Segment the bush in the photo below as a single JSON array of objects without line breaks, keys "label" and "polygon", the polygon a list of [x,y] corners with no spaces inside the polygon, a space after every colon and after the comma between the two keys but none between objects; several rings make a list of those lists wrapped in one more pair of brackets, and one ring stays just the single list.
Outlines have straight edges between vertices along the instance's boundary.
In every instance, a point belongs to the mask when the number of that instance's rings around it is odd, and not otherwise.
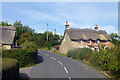
[{"label": "bush", "polygon": [[26,41],[21,45],[23,49],[37,49],[37,47],[35,43],[34,42],[30,42]]},{"label": "bush", "polygon": [[81,60],[85,59],[87,62],[87,59],[90,63],[91,64],[94,66],[98,67],[102,70],[105,71],[114,78],[116,79],[120,79],[120,47],[113,47],[115,48],[111,48],[107,50],[101,50],[98,52],[94,52],[90,49],[84,48],[72,50],[68,52],[67,56],[72,58],[74,59]]},{"label": "bush", "polygon": [[2,50],[2,57],[11,58],[16,59],[18,62],[20,67],[21,67],[31,64],[35,64],[37,60],[37,49],[14,49],[10,50]]},{"label": "bush", "polygon": [[82,59],[88,60],[89,58],[92,54],[92,50],[87,48],[79,48],[81,49],[70,50],[67,54],[67,56],[72,58],[75,59],[80,60],[84,60]]},{"label": "bush", "polygon": [[95,66],[99,67],[104,71],[110,72],[108,73],[112,76],[114,76],[112,77],[116,79],[120,78],[120,48],[118,47],[114,47],[116,48],[112,48],[108,50],[100,50],[100,51],[93,54],[93,56],[91,56],[90,60],[89,58],[90,63],[94,65]]},{"label": "bush", "polygon": [[10,79],[11,80],[17,80],[19,77],[19,66],[17,62],[17,60],[9,58],[2,58],[2,80]]}]

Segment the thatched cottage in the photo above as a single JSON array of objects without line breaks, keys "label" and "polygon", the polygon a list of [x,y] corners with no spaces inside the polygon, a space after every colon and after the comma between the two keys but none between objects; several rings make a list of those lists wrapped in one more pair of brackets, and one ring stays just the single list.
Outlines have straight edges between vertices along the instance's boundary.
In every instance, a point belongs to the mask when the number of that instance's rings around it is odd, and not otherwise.
[{"label": "thatched cottage", "polygon": [[104,46],[104,49],[114,46],[113,45],[111,42],[111,40],[112,40],[106,32],[107,31],[102,30],[98,30],[98,26],[97,25],[93,28],[95,28],[94,30],[92,29],[79,29],[69,28],[69,25],[67,21],[65,27],[64,37],[59,49],[59,52],[64,53],[66,53],[70,50],[77,48],[91,48],[93,50],[99,50],[99,48],[103,48]]},{"label": "thatched cottage", "polygon": [[15,31],[15,27],[11,26],[0,26],[0,49],[11,49],[12,48],[15,34],[16,29]]}]

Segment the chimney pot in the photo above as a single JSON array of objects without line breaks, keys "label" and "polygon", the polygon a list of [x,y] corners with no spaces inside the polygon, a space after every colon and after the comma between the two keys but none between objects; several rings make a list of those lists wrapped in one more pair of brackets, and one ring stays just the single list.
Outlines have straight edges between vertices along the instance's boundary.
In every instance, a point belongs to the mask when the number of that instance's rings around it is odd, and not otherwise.
[{"label": "chimney pot", "polygon": [[65,26],[65,30],[68,29],[69,29],[69,25],[67,20]]},{"label": "chimney pot", "polygon": [[98,26],[97,25],[94,27],[96,31],[97,29],[98,31]]}]

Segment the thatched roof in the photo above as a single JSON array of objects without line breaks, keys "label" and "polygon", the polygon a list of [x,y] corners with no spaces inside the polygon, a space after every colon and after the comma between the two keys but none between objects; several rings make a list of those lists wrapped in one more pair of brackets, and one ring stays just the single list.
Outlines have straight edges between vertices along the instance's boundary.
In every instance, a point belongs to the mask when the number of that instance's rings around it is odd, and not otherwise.
[{"label": "thatched roof", "polygon": [[87,29],[79,29],[69,28],[71,29],[67,29],[66,31],[71,40],[81,40],[79,39],[88,40],[89,39],[94,40],[98,40],[96,39],[103,40],[110,40],[111,42],[111,37],[110,39],[109,35],[107,35],[106,31],[101,30],[95,31],[97,30]]},{"label": "thatched roof", "polygon": [[3,44],[12,44],[14,39],[15,33],[15,27],[11,26],[0,26],[0,43]]}]

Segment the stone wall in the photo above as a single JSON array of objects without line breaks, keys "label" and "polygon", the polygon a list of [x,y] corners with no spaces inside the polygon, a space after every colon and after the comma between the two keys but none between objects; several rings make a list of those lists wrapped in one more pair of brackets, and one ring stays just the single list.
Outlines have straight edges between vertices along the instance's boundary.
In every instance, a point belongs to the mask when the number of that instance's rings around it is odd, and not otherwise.
[{"label": "stone wall", "polygon": [[72,46],[71,40],[70,39],[68,35],[67,34],[66,32],[65,35],[60,47],[60,53],[65,53],[66,55],[68,51],[72,49],[73,49]]}]

